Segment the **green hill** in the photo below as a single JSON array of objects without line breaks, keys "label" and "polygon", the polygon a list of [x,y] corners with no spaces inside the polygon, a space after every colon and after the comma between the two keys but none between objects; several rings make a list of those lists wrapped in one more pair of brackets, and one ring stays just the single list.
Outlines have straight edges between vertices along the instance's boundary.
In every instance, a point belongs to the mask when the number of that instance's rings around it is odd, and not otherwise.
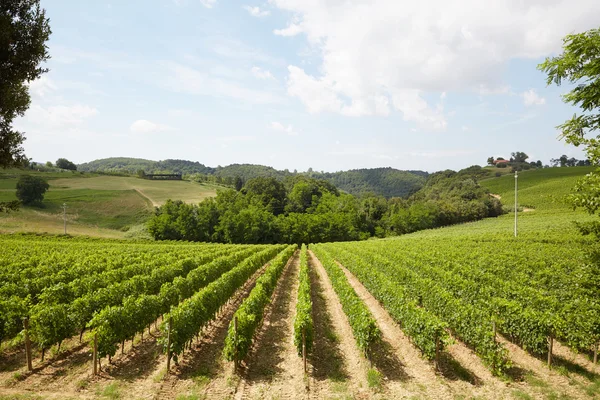
[{"label": "green hill", "polygon": [[[405,236],[420,240],[431,238],[438,240],[458,239],[473,241],[473,247],[479,242],[498,242],[498,246],[504,246],[506,241],[517,246],[520,241],[536,242],[587,243],[591,238],[580,235],[574,223],[588,221],[599,218],[579,209],[574,210],[564,199],[572,190],[577,180],[594,169],[594,167],[570,167],[566,168],[547,168],[520,172],[518,180],[518,199],[519,207],[526,207],[526,212],[521,208],[518,214],[518,238],[514,240],[514,212],[499,217],[437,229],[423,231]],[[514,210],[514,174],[482,180],[480,184],[492,193],[500,196],[503,203],[508,209]]]},{"label": "green hill", "polygon": [[16,184],[20,174],[27,173],[44,177],[48,180],[50,187],[41,206],[23,206],[19,212],[0,213],[0,232],[38,232],[63,233],[63,204],[67,203],[68,232],[75,234],[109,237],[123,237],[125,233],[145,223],[152,213],[155,206],[162,205],[168,198],[177,198],[193,204],[216,194],[216,186],[187,181],[160,181],[146,180],[133,177],[109,176],[101,176],[93,174],[71,173],[41,173],[33,171],[8,170],[0,172],[0,202],[16,200]]},{"label": "green hill", "polygon": [[[548,168],[525,171],[519,173],[518,178],[518,200],[520,205],[541,210],[566,210],[571,209],[565,202],[565,196],[569,194],[578,179],[595,169],[595,167],[565,167],[561,168]],[[500,195],[504,204],[511,204],[514,200],[514,191],[515,179],[513,174],[508,174],[497,178],[487,179],[480,182],[482,186],[486,187],[492,193]]]},{"label": "green hill", "polygon": [[407,197],[419,190],[424,184],[428,173],[424,171],[405,171],[387,167],[385,168],[359,169],[329,173],[312,171],[299,173],[286,170],[278,170],[268,166],[252,164],[233,164],[226,166],[213,168],[197,162],[182,160],[170,160],[156,161],[134,158],[106,158],[78,165],[78,170],[88,172],[119,173],[134,174],[143,169],[146,173],[167,173],[198,174],[216,178],[215,182],[232,182],[236,178],[241,178],[244,182],[257,177],[273,177],[281,180],[297,174],[307,175],[314,178],[327,180],[342,190],[355,195],[360,195],[366,193],[372,193],[386,197]]},{"label": "green hill", "polygon": [[144,170],[147,174],[158,173],[171,173],[192,174],[196,173],[205,174],[210,174],[214,173],[214,169],[206,166],[198,162],[194,162],[185,160],[177,160],[169,159],[161,161],[157,161],[135,158],[118,157],[116,158],[109,158],[96,160],[86,163],[77,165],[79,171],[90,172],[121,173],[136,174],[138,170]]}]

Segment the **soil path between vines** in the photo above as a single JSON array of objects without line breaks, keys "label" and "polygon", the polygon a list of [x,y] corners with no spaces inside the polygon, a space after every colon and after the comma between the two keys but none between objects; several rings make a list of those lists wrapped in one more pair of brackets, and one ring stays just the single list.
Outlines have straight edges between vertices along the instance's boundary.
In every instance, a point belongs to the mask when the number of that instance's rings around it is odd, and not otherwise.
[{"label": "soil path between vines", "polygon": [[305,383],[302,361],[298,355],[293,340],[293,329],[295,317],[299,282],[298,278],[299,266],[299,251],[283,272],[264,316],[264,322],[255,339],[255,343],[245,366],[235,399],[308,399],[308,389]]},{"label": "soil path between vines", "polygon": [[[309,250],[309,262],[314,271],[312,283],[316,290],[315,297],[313,304],[314,311],[321,311],[321,315],[317,315],[315,319],[315,342],[312,360],[314,370],[311,379],[311,398],[321,399],[335,397],[370,398],[371,394],[368,388],[366,377],[369,367],[367,362],[358,349],[349,323],[338,297],[324,268],[313,252]],[[318,356],[322,350],[320,340],[329,340],[329,349],[324,349],[334,355],[333,359],[322,358]],[[317,325],[325,313],[328,317],[325,326]],[[319,332],[319,328],[326,330]]]}]

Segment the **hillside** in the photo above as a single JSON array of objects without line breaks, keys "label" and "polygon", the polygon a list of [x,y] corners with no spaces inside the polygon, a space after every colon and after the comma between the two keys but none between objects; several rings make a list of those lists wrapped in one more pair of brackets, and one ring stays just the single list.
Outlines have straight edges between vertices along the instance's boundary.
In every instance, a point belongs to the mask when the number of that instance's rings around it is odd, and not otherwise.
[{"label": "hillside", "polygon": [[116,158],[109,158],[96,160],[86,163],[77,165],[79,171],[90,172],[121,173],[136,174],[138,170],[144,170],[147,174],[156,173],[171,173],[192,174],[196,173],[205,174],[210,174],[214,173],[214,169],[197,162],[182,160],[175,160],[169,159],[161,161],[156,161],[137,158],[118,157]]},{"label": "hillside", "polygon": [[[63,231],[62,204],[67,203],[68,232],[75,234],[108,237],[122,237],[133,228],[142,226],[152,213],[154,206],[162,205],[168,198],[177,198],[189,202],[198,202],[217,193],[214,185],[185,181],[151,181],[132,177],[110,176],[99,176],[91,174],[71,173],[40,173],[27,171],[27,173],[44,177],[50,185],[42,206],[23,206],[20,211],[7,214],[0,212],[0,232],[38,232],[59,233]],[[18,170],[8,170],[0,174],[0,201],[9,201],[16,200],[15,188],[18,178],[24,171]]]},{"label": "hillside", "polygon": [[424,171],[404,171],[388,167],[384,168],[361,169],[333,172],[319,172],[313,171],[296,173],[285,170],[281,171],[268,166],[251,164],[233,164],[226,166],[213,168],[197,162],[182,160],[170,160],[156,161],[134,158],[106,158],[78,165],[78,171],[91,172],[120,173],[135,174],[139,170],[143,170],[147,173],[166,173],[199,174],[231,181],[238,177],[245,181],[258,177],[273,177],[281,180],[289,176],[300,174],[329,181],[342,190],[355,195],[370,193],[387,197],[407,197],[420,189],[424,184],[428,173]]}]

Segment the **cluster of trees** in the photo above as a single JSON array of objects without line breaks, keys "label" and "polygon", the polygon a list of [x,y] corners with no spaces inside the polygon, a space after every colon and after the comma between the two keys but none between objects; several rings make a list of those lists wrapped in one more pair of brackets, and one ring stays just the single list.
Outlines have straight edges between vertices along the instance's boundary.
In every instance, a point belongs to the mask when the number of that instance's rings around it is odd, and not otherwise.
[{"label": "cluster of trees", "polygon": [[573,157],[569,158],[567,155],[563,155],[558,158],[553,158],[549,161],[553,167],[565,167],[586,166],[590,166],[591,164],[590,160],[587,159],[583,160],[579,160]]},{"label": "cluster of trees", "polygon": [[56,162],[56,167],[58,168],[75,171],[77,170],[77,166],[72,162],[64,158],[59,158]]},{"label": "cluster of trees", "polygon": [[502,157],[494,158],[496,157],[488,157],[487,162],[488,165],[494,165],[498,168],[504,168],[511,167],[513,172],[516,171],[527,170],[531,168],[543,168],[544,166],[541,160],[534,161],[528,162],[529,157],[526,153],[522,152],[513,152],[510,159],[506,160]]},{"label": "cluster of trees", "polygon": [[445,171],[431,175],[423,189],[407,199],[397,198],[388,199],[371,194],[358,197],[341,192],[332,184],[327,181],[297,175],[281,181],[273,177],[260,177],[249,180],[240,191],[229,189],[219,191],[215,198],[208,199],[197,205],[184,203],[180,201],[170,201],[158,208],[148,224],[149,231],[156,240],[183,240],[231,243],[310,243],[334,241],[360,240],[375,236],[380,237],[401,234],[502,214],[501,204],[477,184],[476,175],[485,172],[479,167],[472,167],[461,172]]}]

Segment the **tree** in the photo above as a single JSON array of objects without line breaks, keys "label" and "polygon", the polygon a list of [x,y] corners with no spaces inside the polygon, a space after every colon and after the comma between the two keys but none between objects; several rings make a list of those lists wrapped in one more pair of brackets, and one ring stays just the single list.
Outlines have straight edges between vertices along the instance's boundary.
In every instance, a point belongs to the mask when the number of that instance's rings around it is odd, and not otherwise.
[{"label": "tree", "polygon": [[[576,86],[570,91],[563,95],[563,101],[567,103],[581,108],[581,112],[557,127],[561,132],[561,137],[567,142],[577,147],[582,146],[592,165],[600,166],[600,138],[589,134],[600,129],[600,29],[592,29],[586,32],[567,35],[563,40],[563,53],[555,57],[548,58],[537,67],[547,74],[547,84],[561,85],[563,81]],[[600,206],[600,168],[579,180],[570,199],[574,207],[582,207],[592,214],[596,213]],[[596,221],[587,232],[600,233],[600,222]],[[561,166],[564,158],[560,158]]]},{"label": "tree", "polygon": [[493,165],[494,163],[494,159],[495,161],[494,157],[488,157],[487,162],[488,165]]},{"label": "tree", "polygon": [[39,67],[41,63],[49,60],[48,49],[46,43],[51,33],[48,20],[45,15],[45,10],[41,9],[39,0],[3,0],[0,4],[0,167],[5,168],[15,165],[20,165],[25,159],[24,150],[22,144],[25,139],[23,133],[13,130],[12,123],[16,116],[23,116],[30,103],[30,99],[27,83],[40,77],[47,69]]},{"label": "tree", "polygon": [[51,161],[47,161],[45,164],[46,167],[52,168],[53,166],[52,162]]},{"label": "tree", "polygon": [[241,177],[237,176],[235,177],[234,186],[236,191],[240,191],[242,189],[243,185],[243,181]]},{"label": "tree", "polygon": [[568,162],[568,157],[566,155],[562,155],[559,159],[560,166],[562,167],[566,167]]},{"label": "tree", "polygon": [[515,152],[511,153],[511,157],[512,156],[511,160],[515,162],[524,163],[529,157],[526,153],[522,152]]},{"label": "tree", "polygon": [[24,204],[29,204],[43,201],[44,195],[50,186],[43,178],[36,176],[22,175],[19,179],[16,186],[17,191],[16,192],[17,198]]},{"label": "tree", "polygon": [[71,170],[75,171],[77,170],[77,166],[72,162],[64,158],[59,158],[56,162],[56,167],[63,169]]}]

